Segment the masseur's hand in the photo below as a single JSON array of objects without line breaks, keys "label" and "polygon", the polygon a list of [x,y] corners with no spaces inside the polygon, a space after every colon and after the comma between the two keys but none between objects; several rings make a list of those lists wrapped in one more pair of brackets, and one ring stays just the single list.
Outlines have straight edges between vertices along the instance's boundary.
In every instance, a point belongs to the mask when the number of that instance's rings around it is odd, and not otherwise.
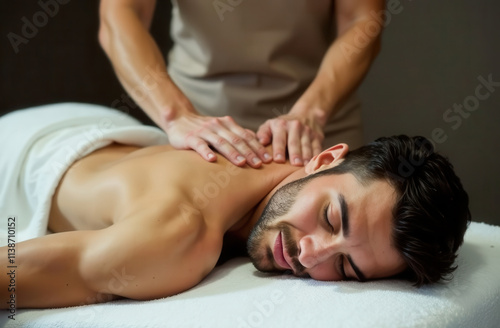
[{"label": "masseur's hand", "polygon": [[230,117],[211,117],[201,116],[194,113],[187,113],[168,122],[165,127],[170,142],[173,147],[179,149],[192,149],[199,153],[202,157],[208,161],[216,161],[216,155],[211,148],[213,148],[235,165],[240,166],[247,164],[254,168],[259,168],[263,163],[268,163],[272,161],[272,157],[267,152],[263,145],[258,141],[254,132],[250,130],[242,128]]},{"label": "masseur's hand", "polygon": [[314,111],[304,112],[292,109],[290,113],[268,120],[260,126],[257,132],[257,136],[263,145],[268,145],[272,140],[273,156],[274,161],[279,162],[285,162],[285,152],[288,147],[289,160],[291,164],[297,166],[305,165],[314,156],[320,153],[322,149],[322,143],[324,136],[322,129],[324,119],[323,111]]},{"label": "masseur's hand", "polygon": [[193,149],[208,161],[216,161],[216,156],[211,146],[235,165],[242,166],[247,163],[252,167],[256,168],[273,159],[269,154],[266,159],[264,148],[257,140],[253,132],[243,129],[230,118],[200,117],[190,102],[169,76],[164,58],[158,46],[149,31],[153,18],[156,0],[101,0],[99,40],[101,45],[113,64],[117,76],[124,87],[138,104],[158,126],[166,132],[173,147],[180,149]]}]

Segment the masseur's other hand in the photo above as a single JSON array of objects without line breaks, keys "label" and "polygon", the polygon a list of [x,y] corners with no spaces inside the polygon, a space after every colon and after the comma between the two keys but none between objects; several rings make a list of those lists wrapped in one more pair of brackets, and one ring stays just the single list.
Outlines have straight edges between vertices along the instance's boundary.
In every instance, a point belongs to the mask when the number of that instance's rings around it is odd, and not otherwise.
[{"label": "masseur's other hand", "polygon": [[289,160],[291,164],[297,166],[305,165],[314,156],[320,153],[322,149],[322,142],[324,138],[324,134],[322,130],[322,126],[319,119],[317,119],[312,115],[304,115],[294,114],[292,109],[289,113],[267,121],[258,128],[257,135],[259,140],[264,146],[272,142],[273,156],[274,161],[279,162],[285,162],[285,152],[288,147]]},{"label": "masseur's other hand", "polygon": [[212,147],[234,164],[238,166],[243,166],[247,164],[254,168],[259,168],[263,163],[268,163],[272,161],[272,157],[267,152],[263,145],[257,139],[255,133],[238,125],[231,117],[212,117],[202,116],[192,113],[188,113],[171,120],[166,125],[165,130],[168,135],[171,145],[177,149],[193,149],[208,161],[216,161],[216,155],[210,147]]}]

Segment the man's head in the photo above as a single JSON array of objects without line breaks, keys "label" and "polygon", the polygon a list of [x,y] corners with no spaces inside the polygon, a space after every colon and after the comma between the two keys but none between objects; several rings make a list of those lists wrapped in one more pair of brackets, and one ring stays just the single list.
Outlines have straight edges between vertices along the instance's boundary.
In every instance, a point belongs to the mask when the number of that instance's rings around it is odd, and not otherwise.
[{"label": "man's head", "polygon": [[334,146],[315,157],[306,167],[307,176],[283,186],[273,195],[252,231],[247,244],[249,254],[255,266],[261,271],[274,271],[293,270],[295,274],[321,280],[339,280],[349,278],[362,280],[386,277],[401,274],[418,285],[438,281],[449,276],[455,269],[453,263],[470,219],[468,197],[448,160],[434,151],[431,143],[423,137],[398,136],[389,138],[383,138],[353,151],[348,151],[347,145],[342,144]]}]

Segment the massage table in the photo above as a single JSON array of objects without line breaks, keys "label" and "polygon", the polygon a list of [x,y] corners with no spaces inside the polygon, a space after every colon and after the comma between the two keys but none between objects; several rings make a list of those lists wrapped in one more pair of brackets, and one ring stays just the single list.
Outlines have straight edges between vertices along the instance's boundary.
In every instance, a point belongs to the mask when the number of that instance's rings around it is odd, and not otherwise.
[{"label": "massage table", "polygon": [[[284,327],[500,327],[500,227],[473,221],[468,230],[457,260],[458,268],[450,282],[415,288],[408,282],[391,279],[361,283],[352,281],[338,282],[322,282],[285,275],[272,275],[259,273],[246,258],[236,258],[218,267],[197,286],[181,294],[151,301],[137,301],[124,299],[102,304],[85,304],[75,307],[55,309],[17,309],[12,321],[7,310],[1,312],[0,327],[121,327],[229,327],[233,328]],[[61,176],[74,161],[113,142],[142,146],[168,143],[165,133],[158,129],[144,126],[123,113],[95,105],[71,103],[42,106],[14,113],[0,118],[0,150],[9,156],[0,157],[0,171],[3,175],[0,187],[0,211],[5,221],[0,227],[0,245],[7,245],[7,215],[17,215],[15,237],[17,242],[42,236],[47,233],[47,225],[52,196]],[[120,276],[122,284],[134,283]]]},{"label": "massage table", "polygon": [[0,326],[11,327],[45,327],[50,328],[65,327],[171,327],[182,328],[214,327],[243,328],[268,327],[485,327],[500,327],[500,227],[472,221],[465,236],[465,241],[459,252],[456,262],[458,266],[451,281],[415,288],[409,282],[391,279],[360,283],[352,281],[336,282],[322,282],[285,275],[274,275],[257,272],[247,258],[235,258],[218,267],[197,286],[181,294],[151,301],[117,300],[113,302],[55,309],[17,309],[15,320],[7,319],[8,312],[4,312],[0,320]]}]

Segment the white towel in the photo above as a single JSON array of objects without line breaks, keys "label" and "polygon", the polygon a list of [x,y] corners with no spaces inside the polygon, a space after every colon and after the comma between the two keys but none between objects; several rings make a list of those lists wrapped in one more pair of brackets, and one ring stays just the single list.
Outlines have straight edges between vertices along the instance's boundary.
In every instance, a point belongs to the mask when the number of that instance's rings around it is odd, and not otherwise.
[{"label": "white towel", "polygon": [[219,328],[296,327],[354,327],[358,328],[409,327],[436,327],[465,328],[500,327],[500,227],[473,222],[466,234],[464,244],[460,250],[457,262],[459,266],[451,282],[434,284],[418,289],[406,281],[384,280],[361,283],[355,282],[323,282],[286,276],[274,276],[258,273],[246,258],[235,259],[214,270],[202,283],[190,290],[175,296],[151,301],[120,300],[109,303],[58,309],[36,310],[18,310],[14,321],[7,319],[7,312],[1,314],[0,323],[5,322],[7,327],[93,327],[171,327],[180,328],[215,327]]},{"label": "white towel", "polygon": [[0,170],[2,177],[0,184],[0,214],[4,223],[0,227],[0,246],[7,244],[7,218],[15,217],[15,230],[10,230],[9,234],[15,233],[15,241],[18,242],[44,235],[46,232],[52,196],[63,174],[73,162],[95,150],[110,144],[114,141],[130,145],[145,146],[167,143],[167,136],[159,129],[145,126],[127,115],[116,110],[94,105],[73,103],[63,103],[59,104],[42,106],[10,113],[0,118]]}]

